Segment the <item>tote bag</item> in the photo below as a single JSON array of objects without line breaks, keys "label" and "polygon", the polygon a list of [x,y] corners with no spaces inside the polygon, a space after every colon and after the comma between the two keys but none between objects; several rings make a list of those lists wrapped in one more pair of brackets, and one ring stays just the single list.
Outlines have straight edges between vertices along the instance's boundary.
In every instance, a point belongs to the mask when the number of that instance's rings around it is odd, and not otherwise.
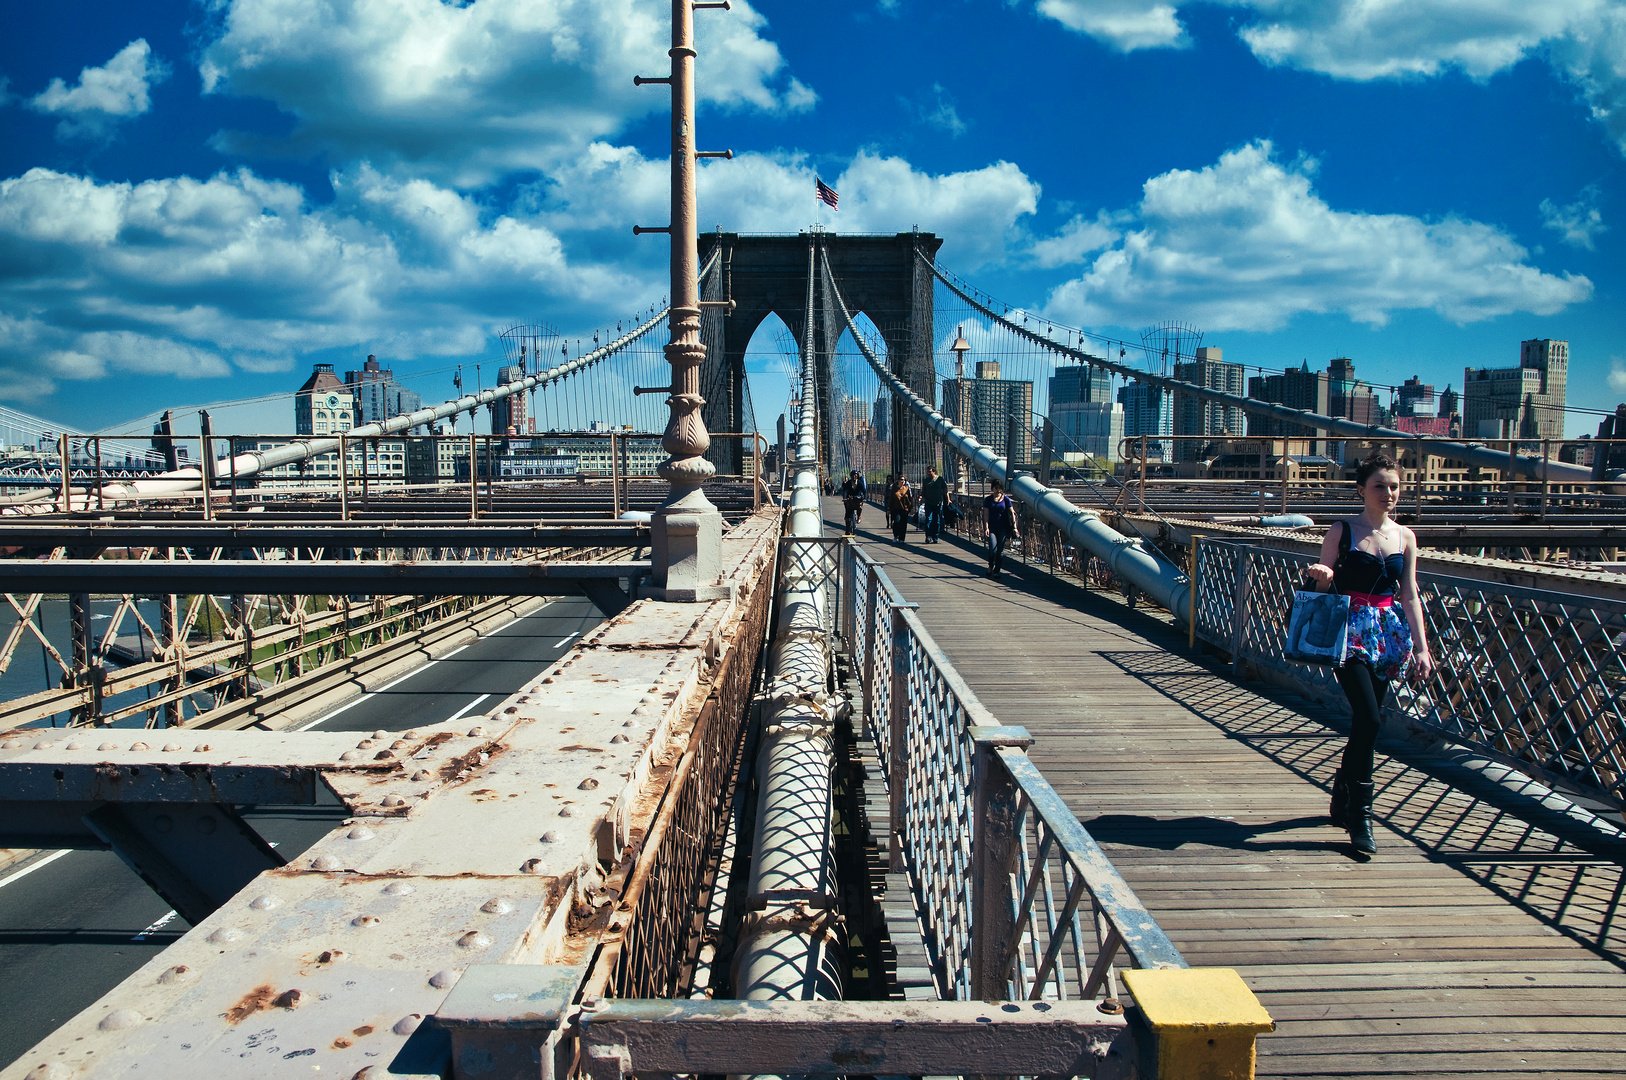
[{"label": "tote bag", "polygon": [[1285,652],[1286,659],[1306,664],[1340,666],[1346,659],[1350,602],[1348,596],[1333,592],[1324,593],[1301,589],[1296,591],[1289,619]]}]

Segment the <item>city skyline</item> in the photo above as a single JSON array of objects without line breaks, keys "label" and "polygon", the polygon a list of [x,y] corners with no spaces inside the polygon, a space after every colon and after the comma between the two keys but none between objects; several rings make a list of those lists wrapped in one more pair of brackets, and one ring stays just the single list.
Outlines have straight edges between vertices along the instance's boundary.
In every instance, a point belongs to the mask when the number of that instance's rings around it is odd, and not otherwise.
[{"label": "city skyline", "polygon": [[[1083,0],[947,5],[881,0],[832,11],[771,2],[699,15],[701,140],[737,154],[700,169],[701,223],[740,231],[931,229],[945,238],[942,262],[1008,303],[1061,322],[1131,339],[1147,323],[1185,319],[1249,369],[1353,357],[1374,384],[1459,384],[1463,367],[1506,367],[1520,340],[1568,340],[1570,399],[1607,408],[1626,397],[1626,250],[1618,220],[1626,191],[1625,22],[1618,1],[1544,10],[1495,0],[1466,11],[1440,0],[1390,7]],[[288,374],[325,361],[343,371],[369,352],[388,357],[400,382],[432,402],[448,395],[455,365],[500,364],[499,331],[542,314],[571,342],[661,302],[665,254],[628,227],[664,221],[666,129],[663,95],[631,86],[665,55],[651,0],[481,0],[461,6],[411,0],[384,9],[349,3],[160,0],[78,16],[75,4],[11,6],[0,69],[0,403],[92,430],[169,407],[282,393]],[[786,397],[769,326],[750,354],[757,410],[768,425]],[[841,193],[839,212],[815,206],[814,171]],[[1598,417],[1574,414],[1568,434],[1595,431]]]}]

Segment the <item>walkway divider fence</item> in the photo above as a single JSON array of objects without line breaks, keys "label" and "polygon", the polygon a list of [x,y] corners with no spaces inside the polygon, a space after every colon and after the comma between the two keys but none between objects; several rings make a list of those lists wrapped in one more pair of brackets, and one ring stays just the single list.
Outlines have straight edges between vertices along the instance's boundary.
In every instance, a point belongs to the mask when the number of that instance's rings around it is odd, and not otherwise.
[{"label": "walkway divider fence", "polygon": [[[1418,587],[1437,674],[1426,683],[1395,682],[1386,710],[1393,719],[1464,745],[1567,790],[1621,808],[1626,801],[1626,604],[1597,597],[1528,588],[1418,571]],[[1195,636],[1231,655],[1233,665],[1330,696],[1339,694],[1330,668],[1291,663],[1282,658],[1293,595],[1314,555],[1202,536],[1196,540]],[[1184,622],[1192,613],[1176,612]]]},{"label": "walkway divider fence", "polygon": [[892,871],[907,871],[917,892],[920,914],[942,997],[963,1000],[1057,999],[1099,1000],[1106,1009],[1120,1008],[1116,965],[1122,957],[1134,968],[1185,968],[1187,963],[1026,752],[1033,741],[1024,728],[1001,725],[970,689],[875,559],[856,544],[847,543],[842,570],[841,628],[861,684],[863,708],[888,783],[892,835],[887,838]]}]

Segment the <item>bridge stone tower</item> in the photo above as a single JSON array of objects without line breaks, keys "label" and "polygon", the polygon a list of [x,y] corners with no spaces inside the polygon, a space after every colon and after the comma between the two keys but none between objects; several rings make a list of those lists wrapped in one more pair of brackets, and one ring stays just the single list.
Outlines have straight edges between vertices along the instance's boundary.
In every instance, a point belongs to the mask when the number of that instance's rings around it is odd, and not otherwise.
[{"label": "bridge stone tower", "polygon": [[[936,382],[933,355],[933,274],[914,256],[917,249],[932,261],[943,241],[929,232],[850,236],[822,232],[778,235],[745,235],[724,232],[699,237],[703,256],[713,243],[723,245],[723,287],[736,306],[722,322],[722,348],[708,355],[701,383],[709,389],[704,415],[708,430],[737,431],[743,422],[744,355],[754,333],[769,314],[777,314],[800,341],[811,325],[821,420],[821,457],[827,463],[831,458],[831,363],[843,326],[818,281],[814,281],[812,319],[807,319],[809,243],[813,239],[827,251],[832,272],[852,315],[866,314],[885,339],[889,368],[927,401],[936,404]],[[918,479],[933,456],[927,427],[895,401],[891,404],[892,469]],[[739,461],[718,462],[720,471],[740,472]]]}]

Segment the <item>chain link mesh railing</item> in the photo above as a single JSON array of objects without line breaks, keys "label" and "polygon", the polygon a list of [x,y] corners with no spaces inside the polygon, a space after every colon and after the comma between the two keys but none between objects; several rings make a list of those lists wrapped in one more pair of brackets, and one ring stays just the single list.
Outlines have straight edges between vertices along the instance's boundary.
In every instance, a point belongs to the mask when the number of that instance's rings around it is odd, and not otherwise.
[{"label": "chain link mesh railing", "polygon": [[[1626,604],[1601,598],[1518,587],[1418,571],[1418,587],[1437,672],[1426,684],[1396,683],[1386,710],[1407,722],[1485,752],[1586,796],[1626,807],[1626,724],[1621,695],[1626,686]],[[1228,651],[1234,660],[1272,669],[1327,693],[1337,693],[1330,669],[1290,663],[1281,659],[1293,592],[1315,556],[1205,537],[1197,545],[1196,635]]]}]

